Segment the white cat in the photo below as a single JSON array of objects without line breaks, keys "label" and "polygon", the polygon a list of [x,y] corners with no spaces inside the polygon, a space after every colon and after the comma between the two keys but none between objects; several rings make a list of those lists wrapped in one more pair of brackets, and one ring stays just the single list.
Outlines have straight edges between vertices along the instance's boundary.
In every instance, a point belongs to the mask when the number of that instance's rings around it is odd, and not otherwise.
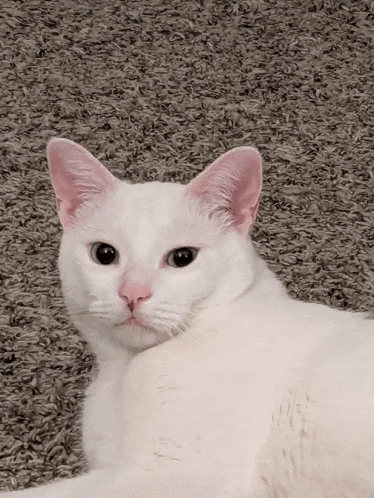
[{"label": "white cat", "polygon": [[255,220],[261,188],[261,157],[254,148],[240,147],[224,154],[187,186],[166,183],[128,184],[113,177],[93,156],[76,143],[63,139],[53,139],[48,146],[48,158],[60,219],[64,228],[59,263],[64,295],[73,320],[91,344],[99,363],[99,375],[88,390],[83,419],[84,445],[92,470],[84,476],[28,490],[1,494],[4,498],[276,498],[359,498],[374,497],[374,323],[361,314],[344,312],[292,300],[253,249],[247,235]]}]

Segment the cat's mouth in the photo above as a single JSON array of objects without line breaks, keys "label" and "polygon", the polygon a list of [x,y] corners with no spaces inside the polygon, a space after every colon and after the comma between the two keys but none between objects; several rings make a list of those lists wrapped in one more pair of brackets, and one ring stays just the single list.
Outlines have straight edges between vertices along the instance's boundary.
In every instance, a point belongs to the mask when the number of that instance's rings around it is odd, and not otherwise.
[{"label": "cat's mouth", "polygon": [[140,319],[132,315],[130,315],[126,320],[119,322],[115,324],[118,327],[126,327],[131,326],[144,329],[149,328],[145,326]]},{"label": "cat's mouth", "polygon": [[140,318],[136,316],[132,315],[125,320],[116,324],[116,326],[122,329],[126,330],[132,334],[139,335],[137,334],[143,335],[150,334],[159,336],[164,334],[160,333],[157,329],[153,327],[149,324],[145,322]]},{"label": "cat's mouth", "polygon": [[151,326],[145,323],[139,318],[132,315],[123,321],[115,324],[117,330],[118,338],[123,341],[126,347],[137,351],[142,351],[162,343],[173,337],[166,332],[162,332]]},{"label": "cat's mouth", "polygon": [[128,319],[121,323],[119,324],[124,326],[133,325],[145,328],[145,325],[137,318],[132,315],[128,318]]}]

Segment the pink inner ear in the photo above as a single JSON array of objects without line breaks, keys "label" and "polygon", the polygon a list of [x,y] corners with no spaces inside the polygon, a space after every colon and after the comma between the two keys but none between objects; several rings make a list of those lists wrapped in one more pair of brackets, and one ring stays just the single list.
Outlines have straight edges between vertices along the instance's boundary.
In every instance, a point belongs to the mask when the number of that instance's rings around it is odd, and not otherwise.
[{"label": "pink inner ear", "polygon": [[58,214],[64,227],[71,225],[75,218],[77,210],[86,202],[91,200],[95,196],[111,188],[115,185],[116,180],[106,168],[85,149],[76,143],[66,139],[53,139],[49,144],[47,148],[47,155],[52,183],[55,191]]},{"label": "pink inner ear", "polygon": [[262,184],[262,167],[261,157],[256,149],[249,147],[238,147],[222,155],[188,185],[187,191],[189,195],[199,198],[201,202],[209,204],[213,210],[228,212],[231,216],[232,224],[239,233],[246,235],[255,222],[258,208]]}]

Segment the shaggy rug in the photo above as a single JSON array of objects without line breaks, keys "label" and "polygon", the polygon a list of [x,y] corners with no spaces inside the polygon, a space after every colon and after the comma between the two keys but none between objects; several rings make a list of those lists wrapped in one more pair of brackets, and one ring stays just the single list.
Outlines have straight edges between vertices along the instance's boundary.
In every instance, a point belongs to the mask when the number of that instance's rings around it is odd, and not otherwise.
[{"label": "shaggy rug", "polygon": [[374,158],[373,135],[374,109],[374,0],[105,0],[5,0],[0,7],[0,136],[1,158],[0,207],[0,306],[0,488],[14,489],[78,474],[86,467],[80,444],[80,417],[83,392],[91,377],[94,360],[66,314],[61,294],[56,263],[61,232],[46,164],[45,147],[51,136],[62,136],[80,142],[121,178],[187,182],[223,152],[238,145],[256,145],[264,157],[264,188],[259,216],[252,235],[258,250],[296,298],[357,310],[373,310]]}]

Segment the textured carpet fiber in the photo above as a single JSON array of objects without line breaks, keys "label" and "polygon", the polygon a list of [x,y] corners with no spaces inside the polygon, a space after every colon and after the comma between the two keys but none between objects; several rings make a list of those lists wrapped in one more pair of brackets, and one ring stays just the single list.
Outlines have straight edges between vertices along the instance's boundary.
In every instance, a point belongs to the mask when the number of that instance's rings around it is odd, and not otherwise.
[{"label": "textured carpet fiber", "polygon": [[63,305],[56,264],[60,232],[45,156],[45,145],[51,136],[62,136],[82,143],[118,176],[138,180],[188,181],[223,152],[237,145],[257,145],[265,160],[264,194],[253,237],[259,250],[296,298],[357,310],[373,310],[374,164],[373,130],[374,114],[374,2],[370,0],[195,0],[105,0],[5,0],[0,5],[0,145],[1,159],[0,206],[0,327],[0,487],[11,489],[79,473],[86,465],[80,448],[79,420],[83,391],[91,376],[93,360],[88,349],[70,323]]}]

